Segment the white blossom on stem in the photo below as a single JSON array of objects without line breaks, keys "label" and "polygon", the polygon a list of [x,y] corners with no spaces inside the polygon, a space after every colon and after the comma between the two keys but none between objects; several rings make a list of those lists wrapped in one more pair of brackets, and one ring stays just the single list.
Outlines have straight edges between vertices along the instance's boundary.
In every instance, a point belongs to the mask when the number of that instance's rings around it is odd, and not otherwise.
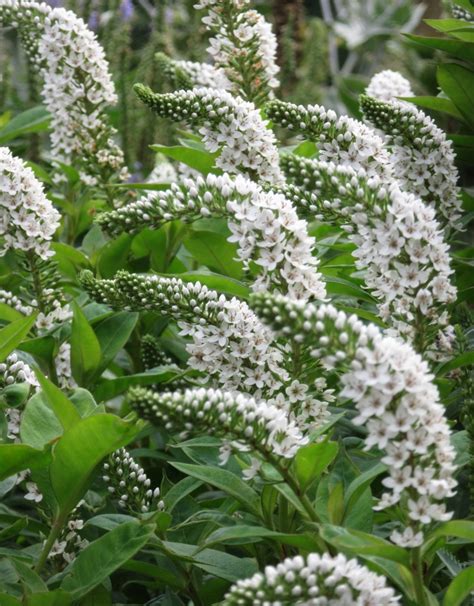
[{"label": "white blossom on stem", "polygon": [[54,254],[50,249],[50,243],[53,236],[59,226],[60,218],[59,214],[45,195],[42,184],[38,180],[31,169],[21,160],[13,156],[9,149],[5,147],[0,147],[0,256],[10,249],[33,253],[45,260]]},{"label": "white blossom on stem", "polygon": [[364,443],[367,450],[375,448],[383,453],[381,460],[387,467],[387,476],[382,482],[386,489],[375,509],[384,509],[399,504],[404,517],[403,533],[397,528],[390,538],[402,545],[418,546],[423,541],[423,529],[435,522],[450,520],[452,514],[447,511],[444,501],[453,495],[457,483],[453,477],[455,469],[455,451],[450,442],[450,431],[437,388],[434,384],[428,365],[410,345],[392,337],[384,336],[376,325],[364,325],[355,315],[349,316],[330,305],[319,306],[290,300],[284,297],[261,294],[252,296],[252,307],[279,333],[307,348],[309,354],[318,359],[328,368],[340,369],[342,389],[339,396],[354,401],[357,415],[351,422],[365,426],[368,433]]},{"label": "white blossom on stem", "polygon": [[73,12],[30,0],[0,0],[0,25],[17,27],[30,61],[38,69],[42,82],[41,94],[45,105],[51,115],[51,137],[52,155],[55,160],[66,163],[78,160],[85,181],[94,184],[120,172],[123,167],[123,154],[114,141],[115,131],[110,125],[104,110],[116,103],[117,99],[104,52],[95,35]]},{"label": "white blossom on stem", "polygon": [[438,220],[443,225],[458,228],[461,211],[460,189],[457,184],[459,176],[455,161],[455,156],[451,141],[447,139],[446,134],[420,109],[409,103],[396,100],[385,102],[362,94],[360,101],[362,109],[368,122],[385,133],[387,148],[390,152],[390,161],[393,167],[393,172],[403,189],[414,194],[436,210]]},{"label": "white blossom on stem", "polygon": [[373,129],[361,122],[346,116],[337,116],[336,112],[319,105],[312,105],[304,106],[275,100],[268,103],[265,108],[265,113],[273,122],[291,130],[316,143],[319,151],[318,159],[353,168],[355,171],[364,170],[370,177],[377,176],[386,182],[393,180],[394,176],[388,153],[383,140]]},{"label": "white blossom on stem", "polygon": [[237,258],[248,268],[251,261],[260,267],[260,276],[251,284],[254,291],[269,290],[284,293],[299,299],[325,299],[326,291],[321,276],[317,271],[318,261],[312,254],[315,242],[308,234],[306,221],[299,219],[291,202],[278,192],[266,191],[251,181],[241,176],[234,179],[225,174],[221,176],[210,174],[205,178],[185,179],[178,185],[173,183],[169,190],[154,192],[135,202],[116,210],[99,215],[97,221],[107,232],[114,234],[122,232],[130,233],[145,228],[158,228],[166,222],[180,218],[185,221],[194,221],[204,217],[225,216],[231,233],[228,240],[238,246]]},{"label": "white blossom on stem", "polygon": [[210,40],[208,50],[214,61],[215,65],[223,71],[234,92],[246,100],[258,103],[269,97],[273,89],[279,85],[277,77],[279,70],[276,60],[277,41],[270,24],[257,12],[249,8],[250,0],[200,0],[194,7],[208,11],[202,20],[209,31],[213,34]]},{"label": "white blossom on stem", "polygon": [[347,231],[349,240],[358,246],[353,253],[357,269],[365,270],[364,277],[365,282],[379,302],[379,314],[396,333],[412,339],[419,351],[430,350],[433,356],[452,352],[454,332],[445,306],[456,300],[456,290],[450,280],[452,272],[448,245],[433,210],[413,195],[400,190],[397,183],[387,184],[375,176],[369,178],[364,171],[287,154],[282,160],[282,165],[290,181],[299,187],[289,186],[283,190],[286,196],[292,199],[299,212],[307,218],[319,217],[336,223]]},{"label": "white blossom on stem", "polygon": [[143,85],[137,84],[135,90],[140,99],[159,115],[177,121],[184,121],[191,126],[198,126],[206,149],[211,152],[218,152],[215,162],[216,166],[229,173],[242,173],[269,183],[276,184],[282,181],[275,138],[253,103],[248,102],[225,91],[201,87],[164,94],[156,94]]}]

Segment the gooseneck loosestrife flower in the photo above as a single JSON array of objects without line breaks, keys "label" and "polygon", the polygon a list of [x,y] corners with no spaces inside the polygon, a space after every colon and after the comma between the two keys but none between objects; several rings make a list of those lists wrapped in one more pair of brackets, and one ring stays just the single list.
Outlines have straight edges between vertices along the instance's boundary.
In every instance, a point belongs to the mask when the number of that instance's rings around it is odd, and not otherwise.
[{"label": "gooseneck loosestrife flower", "polygon": [[364,170],[370,177],[377,176],[385,182],[394,179],[388,152],[384,145],[384,141],[373,129],[361,122],[346,116],[337,116],[336,112],[319,105],[311,105],[305,106],[274,100],[266,104],[265,111],[267,117],[276,123],[316,143],[319,151],[318,159],[359,170]]},{"label": "gooseneck loosestrife flower", "polygon": [[316,390],[322,398],[318,398],[308,386],[291,379],[288,371],[283,364],[284,358],[281,348],[275,344],[273,332],[262,323],[246,303],[234,297],[229,299],[199,283],[186,283],[176,278],[165,278],[154,275],[138,276],[121,271],[114,280],[95,280],[90,272],[83,272],[81,280],[84,287],[95,300],[119,309],[140,310],[156,310],[176,320],[182,336],[192,339],[185,346],[190,356],[187,362],[190,368],[203,372],[212,383],[227,391],[241,391],[252,395],[258,400],[263,398],[290,413],[292,419],[297,420],[299,427],[306,429],[320,426],[327,416],[327,402],[331,400],[331,393],[325,390],[325,386],[316,386]]},{"label": "gooseneck loosestrife flower", "polygon": [[458,229],[461,212],[460,190],[457,184],[459,175],[455,162],[455,156],[451,142],[447,138],[445,133],[420,109],[410,103],[394,99],[369,97],[369,91],[377,93],[377,86],[369,84],[366,95],[360,96],[360,104],[367,121],[385,133],[387,147],[390,151],[390,160],[395,175],[403,189],[414,194],[436,210],[437,217],[443,227],[447,226]]},{"label": "gooseneck loosestrife flower", "polygon": [[393,531],[390,539],[401,546],[416,547],[423,542],[423,529],[434,522],[449,520],[452,514],[447,512],[443,501],[452,496],[457,482],[453,479],[455,452],[450,442],[450,431],[429,366],[410,345],[395,338],[384,336],[376,326],[363,324],[355,315],[348,316],[331,305],[323,304],[319,306],[264,294],[252,295],[251,306],[278,333],[292,340],[322,362],[329,369],[338,368],[342,373],[340,380],[343,388],[339,395],[354,401],[358,415],[351,421],[358,425],[364,425],[368,433],[365,443],[366,449],[376,448],[384,453],[381,460],[387,467],[387,476],[382,482],[386,489],[375,508],[381,510],[401,503],[405,527]]},{"label": "gooseneck loosestrife flower", "polygon": [[391,70],[384,70],[374,75],[365,91],[368,96],[387,102],[397,99],[399,97],[410,97],[414,95],[410,82],[398,72]]},{"label": "gooseneck loosestrife flower", "polygon": [[210,173],[206,178],[184,179],[179,185],[173,184],[169,190],[155,192],[120,209],[99,215],[97,222],[108,232],[114,234],[122,232],[130,233],[146,228],[158,228],[166,222],[180,218],[186,221],[194,221],[201,218],[227,216],[231,236],[227,239],[238,244],[237,256],[247,269],[252,261],[262,269],[259,277],[252,282],[252,290],[257,291],[267,290],[281,292],[298,299],[324,299],[326,295],[325,287],[317,270],[318,261],[312,254],[314,239],[308,236],[306,222],[299,219],[291,202],[278,192],[266,191],[251,181],[241,176],[232,179],[228,175],[216,176]]},{"label": "gooseneck loosestrife flower", "polygon": [[211,152],[219,152],[215,160],[216,166],[226,172],[233,174],[243,174],[273,184],[282,183],[282,177],[279,167],[278,152],[274,135],[260,115],[254,104],[235,96],[228,92],[202,87],[162,94],[154,93],[147,87],[137,83],[135,90],[140,99],[158,115],[177,121],[185,121],[188,125],[198,127],[206,149]]},{"label": "gooseneck loosestrife flower", "polygon": [[446,354],[452,350],[454,332],[445,306],[456,300],[456,290],[450,281],[451,273],[449,249],[433,210],[412,194],[402,191],[397,183],[387,184],[376,176],[368,177],[364,171],[292,155],[282,157],[282,166],[291,184],[284,189],[285,195],[293,201],[300,214],[308,219],[320,218],[337,224],[347,231],[349,239],[358,246],[352,255],[356,257],[356,268],[366,270],[363,279],[379,302],[379,314],[397,333],[409,338],[420,352],[426,350]]},{"label": "gooseneck loosestrife flower", "polygon": [[312,553],[304,557],[298,556],[286,559],[275,566],[266,566],[263,572],[259,572],[250,578],[237,581],[225,596],[222,606],[282,606],[288,604],[295,606],[320,606],[333,604],[337,606],[388,606],[398,604],[399,600],[393,589],[387,586],[385,577],[376,574],[358,563],[356,559],[347,559],[342,553],[334,557],[328,554]]},{"label": "gooseneck loosestrife flower", "polygon": [[41,94],[45,105],[51,115],[51,150],[53,159],[64,163],[79,162],[83,182],[95,184],[121,172],[123,168],[123,154],[114,141],[115,131],[111,126],[105,113],[106,109],[118,101],[103,50],[94,34],[87,27],[85,23],[72,12],[61,8],[51,8],[48,4],[25,0],[0,0],[0,26],[12,26],[18,29],[29,59],[38,70],[42,81]]},{"label": "gooseneck loosestrife flower", "polygon": [[14,157],[8,148],[0,146],[0,206],[2,210],[0,214],[0,256],[10,249],[30,253],[46,260],[54,254],[50,247],[51,240],[60,223],[60,215],[45,195],[43,187],[29,167],[21,160]]},{"label": "gooseneck loosestrife flower", "polygon": [[159,426],[163,426],[169,430],[177,430],[184,436],[191,435],[210,434],[225,438],[230,449],[239,452],[257,452],[268,458],[274,456],[292,459],[299,448],[309,441],[284,410],[268,403],[243,394],[204,388],[188,389],[183,392],[157,393],[147,389],[138,387],[130,389],[127,399],[129,404],[144,418]]},{"label": "gooseneck loosestrife flower", "polygon": [[212,35],[208,51],[213,58],[215,65],[223,71],[231,85],[233,92],[246,100],[259,104],[271,96],[272,90],[280,84],[276,77],[279,71],[276,61],[277,41],[270,24],[257,12],[249,8],[250,0],[200,0],[194,7],[198,9],[205,9],[208,13],[201,19]]}]

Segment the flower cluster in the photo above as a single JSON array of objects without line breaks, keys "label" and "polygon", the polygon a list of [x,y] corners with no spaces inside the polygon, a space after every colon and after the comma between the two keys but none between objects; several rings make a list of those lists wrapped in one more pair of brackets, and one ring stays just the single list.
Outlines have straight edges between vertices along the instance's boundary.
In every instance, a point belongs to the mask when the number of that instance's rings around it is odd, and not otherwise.
[{"label": "flower cluster", "polygon": [[258,318],[245,303],[236,298],[229,299],[199,283],[186,283],[176,278],[166,278],[153,275],[139,276],[120,271],[114,280],[97,280],[87,271],[80,276],[83,286],[97,301],[109,304],[118,309],[139,310],[155,310],[176,320],[180,329],[180,335],[192,338],[185,347],[189,355],[188,364],[191,368],[204,373],[214,383],[229,391],[236,390],[254,395],[257,399],[264,398],[270,403],[289,412],[302,428],[318,427],[327,417],[327,405],[332,395],[320,381],[310,391],[309,386],[296,380],[291,381],[289,372],[285,369],[281,346],[274,343],[274,335]]},{"label": "flower cluster", "polygon": [[445,306],[456,299],[456,290],[450,281],[451,273],[449,250],[433,210],[412,194],[402,192],[396,183],[388,186],[376,177],[368,178],[363,171],[291,155],[282,158],[282,165],[290,181],[298,186],[285,188],[286,194],[304,214],[312,218],[316,216],[339,223],[348,233],[349,238],[358,248],[352,253],[357,259],[356,268],[366,270],[364,280],[374,296],[380,301],[379,310],[381,317],[399,333],[409,337],[420,352],[432,346],[437,338],[436,351],[451,351],[452,328],[447,326],[449,318]]},{"label": "flower cluster", "polygon": [[232,87],[223,70],[207,63],[182,60],[174,60],[163,53],[156,53],[155,60],[159,69],[168,79],[175,88],[182,89],[190,89],[194,87],[206,87],[227,90]]},{"label": "flower cluster", "polygon": [[230,588],[223,601],[223,606],[281,606],[286,603],[295,606],[321,606],[330,604],[352,606],[386,606],[398,604],[399,600],[393,589],[387,586],[385,578],[374,573],[354,559],[348,560],[342,553],[334,557],[328,554],[312,553],[305,557],[299,556],[286,559],[275,566],[267,566],[263,573],[257,573],[251,578],[239,581]]},{"label": "flower cluster", "polygon": [[357,170],[363,170],[370,176],[377,176],[387,182],[394,179],[388,153],[384,146],[384,141],[372,128],[347,116],[338,117],[332,109],[328,110],[319,105],[313,105],[303,106],[276,100],[268,103],[265,107],[266,114],[270,120],[299,134],[310,140],[315,141],[319,150],[319,158],[324,161],[333,162],[338,165],[349,166]]},{"label": "flower cluster", "polygon": [[0,0],[0,24],[18,27],[30,60],[39,71],[43,82],[41,94],[45,105],[51,114],[51,141],[53,158],[61,162],[70,163],[73,158],[81,161],[84,179],[91,184],[97,183],[99,178],[103,179],[120,171],[123,165],[123,153],[113,141],[115,132],[110,125],[105,113],[107,107],[116,103],[117,99],[103,50],[96,38],[83,21],[72,12],[61,8],[52,8],[46,4],[28,0]]},{"label": "flower cluster", "polygon": [[323,299],[326,295],[325,287],[317,270],[318,261],[312,254],[314,239],[308,236],[306,222],[299,219],[291,202],[280,193],[264,190],[256,184],[240,175],[233,179],[227,175],[217,176],[210,174],[205,178],[185,179],[178,185],[172,184],[169,190],[153,192],[146,197],[119,209],[98,216],[97,221],[108,233],[131,232],[146,228],[159,228],[163,223],[180,218],[189,222],[204,217],[229,216],[228,224],[231,234],[228,240],[238,244],[238,258],[247,270],[251,261],[261,268],[260,276],[251,284],[254,291],[270,290],[285,293],[297,299]]},{"label": "flower cluster", "polygon": [[0,200],[0,235],[1,241],[0,254],[4,254],[9,249],[33,253],[44,259],[54,254],[50,249],[50,242],[55,232],[59,226],[60,216],[51,203],[45,196],[42,184],[37,180],[32,170],[21,160],[13,156],[8,148],[0,146],[0,189],[2,193]]},{"label": "flower cluster", "polygon": [[95,280],[89,272],[82,273],[82,284],[91,295],[99,301],[120,309],[138,310],[154,310],[164,315],[169,315],[178,322],[181,335],[192,337],[186,348],[189,354],[188,365],[192,368],[205,373],[228,390],[238,389],[259,394],[271,394],[281,387],[281,381],[287,379],[286,374],[280,365],[282,358],[281,352],[272,345],[272,333],[259,320],[246,304],[236,298],[229,299],[199,283],[185,283],[179,279],[159,277],[155,275],[138,276],[121,271],[114,280]]},{"label": "flower cluster", "polygon": [[450,442],[450,432],[439,397],[427,364],[410,345],[392,337],[384,336],[376,326],[363,324],[355,315],[349,317],[329,304],[320,306],[261,294],[252,296],[252,306],[274,329],[304,345],[329,368],[342,368],[341,381],[343,388],[339,395],[354,401],[358,413],[352,422],[367,428],[366,449],[376,448],[384,452],[381,460],[387,467],[388,475],[382,482],[387,489],[375,508],[384,509],[401,502],[407,512],[404,531],[395,530],[390,538],[400,546],[417,547],[423,542],[423,527],[435,521],[445,521],[451,517],[442,501],[452,496],[457,482],[453,479],[455,452]]},{"label": "flower cluster", "polygon": [[410,97],[414,96],[410,82],[398,72],[391,70],[383,70],[372,77],[365,92],[369,96],[385,102],[388,102],[399,97]]},{"label": "flower cluster", "polygon": [[[48,559],[60,558],[68,564],[74,561],[79,551],[80,551],[89,545],[89,541],[80,537],[80,532],[84,527],[84,520],[80,516],[79,508],[83,505],[84,501],[80,501],[70,515],[68,520],[59,537],[55,541],[51,550],[48,555]],[[31,497],[42,496],[38,491],[37,486],[33,483],[26,483],[33,485],[29,487]]]},{"label": "flower cluster", "polygon": [[270,24],[256,11],[249,9],[250,0],[200,0],[194,8],[207,10],[207,15],[203,18],[203,22],[213,35],[208,50],[214,60],[216,66],[223,70],[235,93],[247,100],[258,104],[269,97],[273,88],[277,87],[279,83],[276,76],[280,70],[276,62],[277,41]]},{"label": "flower cluster", "polygon": [[434,207],[440,222],[456,228],[459,223],[461,204],[460,191],[457,185],[458,171],[455,165],[455,156],[452,146],[452,142],[448,140],[445,133],[423,111],[409,103],[393,100],[386,102],[364,95],[360,97],[361,107],[367,120],[385,133],[387,145],[390,149],[390,158],[394,173],[403,188],[419,197],[429,205]]},{"label": "flower cluster", "polygon": [[159,115],[177,121],[183,121],[193,126],[198,126],[207,150],[211,152],[219,152],[215,162],[217,167],[229,173],[243,173],[267,182],[275,184],[282,181],[278,160],[278,152],[273,134],[254,105],[239,98],[226,91],[202,87],[165,94],[155,94],[147,87],[137,84],[135,90],[140,99]]},{"label": "flower cluster", "polygon": [[146,513],[151,511],[164,509],[164,505],[163,501],[159,499],[160,491],[158,487],[154,489],[151,488],[151,481],[140,466],[131,456],[125,448],[121,448],[111,454],[103,465],[104,474],[102,478],[107,485],[109,494],[118,499],[118,504],[122,509],[126,509],[132,513]]},{"label": "flower cluster", "polygon": [[128,396],[128,402],[140,415],[156,425],[163,426],[169,430],[177,430],[188,436],[204,432],[231,440],[228,445],[231,449],[241,452],[256,451],[267,457],[274,455],[285,458],[292,459],[300,447],[307,443],[307,438],[304,437],[295,423],[289,419],[288,413],[277,407],[243,394],[204,388],[188,389],[183,392],[162,393],[158,394],[146,389],[137,387],[130,390]]}]

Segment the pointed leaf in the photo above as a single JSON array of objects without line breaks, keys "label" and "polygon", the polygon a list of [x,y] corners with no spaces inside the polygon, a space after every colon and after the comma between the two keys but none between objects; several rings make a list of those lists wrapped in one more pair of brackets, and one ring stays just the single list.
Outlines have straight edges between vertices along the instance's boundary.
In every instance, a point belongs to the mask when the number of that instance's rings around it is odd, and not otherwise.
[{"label": "pointed leaf", "polygon": [[3,362],[7,357],[23,340],[28,334],[35,322],[36,318],[36,313],[28,317],[24,317],[9,324],[0,330],[0,362]]}]

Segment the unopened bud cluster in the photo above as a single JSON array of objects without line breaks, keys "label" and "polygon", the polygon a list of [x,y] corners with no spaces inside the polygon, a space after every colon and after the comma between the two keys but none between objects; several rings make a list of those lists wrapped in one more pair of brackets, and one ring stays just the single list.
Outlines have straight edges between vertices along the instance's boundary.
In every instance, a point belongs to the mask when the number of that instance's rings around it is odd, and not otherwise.
[{"label": "unopened bud cluster", "polygon": [[151,488],[151,481],[146,475],[144,470],[131,456],[126,449],[122,448],[111,454],[107,460],[103,465],[103,474],[102,478],[107,485],[107,490],[111,497],[117,501],[120,507],[133,513],[146,513],[164,508],[164,504],[160,498],[160,488]]},{"label": "unopened bud cluster", "polygon": [[139,387],[130,389],[128,396],[128,403],[142,416],[158,426],[192,435],[210,434],[229,439],[231,448],[243,452],[256,451],[267,455],[271,454],[286,458],[293,458],[299,448],[308,442],[295,423],[291,421],[287,412],[263,401],[258,401],[244,394],[204,388],[188,389],[183,392],[156,393]]},{"label": "unopened bud cluster", "polygon": [[285,605],[302,606],[389,606],[399,604],[399,599],[384,577],[376,574],[358,563],[356,559],[347,559],[342,553],[334,557],[328,554],[312,553],[305,557],[299,556],[286,559],[275,566],[267,566],[263,573],[257,573],[251,578],[239,581],[230,588],[223,601],[223,606],[281,606]]},{"label": "unopened bud cluster", "polygon": [[30,367],[26,363],[19,359],[17,353],[13,353],[8,356],[4,362],[0,363],[0,387],[4,387],[18,383],[27,383],[32,386],[37,386],[38,383],[34,374]]},{"label": "unopened bud cluster", "polygon": [[355,315],[349,316],[330,305],[315,305],[267,295],[252,295],[252,305],[260,315],[280,333],[308,348],[314,357],[321,360],[329,368],[339,368],[342,372],[341,381],[343,388],[339,395],[354,401],[358,413],[352,423],[366,426],[368,433],[365,443],[366,449],[376,448],[385,453],[381,460],[388,468],[388,476],[381,482],[388,490],[382,496],[376,508],[383,509],[401,503],[407,512],[404,531],[395,530],[390,538],[402,546],[417,547],[423,542],[423,527],[437,521],[449,520],[452,514],[447,512],[443,502],[454,494],[455,451],[450,442],[450,431],[437,389],[427,363],[406,343],[391,337],[384,336],[375,325],[364,325]]}]

